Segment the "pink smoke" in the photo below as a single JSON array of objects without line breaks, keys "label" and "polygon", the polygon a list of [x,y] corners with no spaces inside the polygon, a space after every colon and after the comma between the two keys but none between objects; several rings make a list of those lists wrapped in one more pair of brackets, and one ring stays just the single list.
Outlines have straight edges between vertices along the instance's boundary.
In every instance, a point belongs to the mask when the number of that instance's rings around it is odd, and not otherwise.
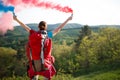
[{"label": "pink smoke", "polygon": [[[5,6],[6,5],[11,5],[15,7],[15,12],[17,12],[21,10],[22,10],[27,7],[28,8],[35,7],[39,7],[47,9],[54,9],[62,12],[69,13],[73,13],[73,11],[70,7],[66,6],[62,6],[59,4],[58,4],[51,2],[46,1],[46,2],[42,0],[2,0]],[[9,30],[13,29],[12,23],[13,21],[12,17],[12,13],[3,13],[2,17],[0,19],[0,32],[4,33],[8,32],[6,31],[8,30],[11,29]]]},{"label": "pink smoke", "polygon": [[[26,7],[42,7],[42,8],[45,8],[47,9],[50,8],[50,9],[55,9],[59,11],[61,11],[66,13],[73,13],[73,10],[69,7],[68,6],[61,6],[60,4],[57,4],[49,1],[43,1],[43,0],[4,0],[4,4],[6,4],[6,5],[13,5],[13,6],[18,7],[18,6],[26,8]],[[20,6],[21,5],[21,6]]]},{"label": "pink smoke", "polygon": [[3,13],[1,18],[0,16],[0,34],[5,34],[7,30],[13,30],[12,19],[13,21],[12,14],[10,13],[4,13],[4,15]]}]

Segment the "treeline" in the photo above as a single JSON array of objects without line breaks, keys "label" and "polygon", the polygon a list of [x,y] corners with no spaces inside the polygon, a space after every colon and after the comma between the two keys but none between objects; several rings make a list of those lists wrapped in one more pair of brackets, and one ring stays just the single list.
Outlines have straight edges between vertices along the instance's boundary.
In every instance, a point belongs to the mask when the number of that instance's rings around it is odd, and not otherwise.
[{"label": "treeline", "polygon": [[56,66],[58,71],[65,73],[70,73],[74,75],[75,76],[83,74],[87,74],[91,72],[99,71],[104,70],[102,71],[109,70],[107,71],[117,69],[120,67],[120,48],[120,38],[119,33],[120,35],[120,29],[112,28],[106,28],[98,29],[100,30],[96,33],[91,30],[89,26],[86,25],[81,29],[80,34],[73,44],[70,45],[66,45],[67,40],[66,42],[65,40],[62,45],[55,45],[54,49],[54,53],[56,57]]},{"label": "treeline", "polygon": [[[120,38],[119,33],[120,35],[120,29],[114,28],[106,28],[96,29],[98,30],[94,32],[88,25],[86,25],[80,29],[79,32],[75,32],[77,33],[77,37],[74,38],[74,36],[71,38],[67,35],[65,33],[65,31],[63,31],[59,34],[53,38],[53,51],[52,55],[54,55],[56,60],[55,64],[54,64],[57,70],[58,75],[61,74],[71,74],[74,76],[78,76],[92,72],[98,71],[102,71],[118,69],[120,66]],[[27,38],[23,36],[19,36],[18,38],[17,36],[12,38],[2,37],[0,39],[0,63],[3,65],[0,65],[0,70],[1,70],[0,74],[0,78],[7,77],[22,76],[26,76],[26,68],[25,64],[27,63],[27,59],[26,58],[24,45],[26,44],[27,40]],[[69,33],[71,36],[72,31],[72,29]],[[60,35],[64,34],[67,36],[62,36]],[[60,40],[58,40],[58,36],[60,36]]]}]

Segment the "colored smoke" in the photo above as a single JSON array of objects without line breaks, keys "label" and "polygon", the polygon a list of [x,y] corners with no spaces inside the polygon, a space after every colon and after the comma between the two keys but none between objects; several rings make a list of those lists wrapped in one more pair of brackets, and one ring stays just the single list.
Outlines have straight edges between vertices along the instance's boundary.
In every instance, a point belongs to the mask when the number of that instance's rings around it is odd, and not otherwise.
[{"label": "colored smoke", "polygon": [[0,0],[0,12],[6,12],[10,11],[13,12],[14,10],[14,6],[10,6],[4,5],[4,3]]},{"label": "colored smoke", "polygon": [[[10,5],[8,4],[13,5],[16,7],[16,6],[25,7],[23,8],[30,7],[40,7],[48,9],[48,8],[52,9],[56,9],[56,10],[68,13],[72,13],[74,11],[72,9],[67,6],[62,6],[59,4],[54,3],[49,1],[37,0],[6,0],[2,1],[4,2],[4,4]],[[22,6],[20,6],[20,5],[21,5]]]},{"label": "colored smoke", "polygon": [[67,6],[62,6],[59,4],[57,4],[52,2],[41,0],[0,0],[0,12],[3,12],[2,17],[0,15],[0,32],[6,33],[5,32],[9,29],[13,29],[12,22],[13,21],[12,17],[12,13],[11,14],[7,12],[11,11],[10,12],[14,12],[14,8],[15,8],[15,12],[19,12],[17,11],[22,10],[27,7],[27,8],[36,7],[40,7],[46,9],[54,9],[62,12],[69,13],[73,13],[73,10]]},{"label": "colored smoke", "polygon": [[6,13],[2,14],[2,17],[0,19],[0,34],[5,34],[7,30],[13,30],[12,20],[13,18],[12,19],[12,14],[10,13]]},{"label": "colored smoke", "polygon": [[2,35],[6,33],[7,30],[12,30],[13,28],[12,23],[13,17],[12,19],[12,14],[8,12],[11,11],[9,12],[14,12],[14,6],[9,6],[4,4],[3,1],[0,0],[0,12],[2,12],[1,16],[0,17],[0,36],[2,33]]}]

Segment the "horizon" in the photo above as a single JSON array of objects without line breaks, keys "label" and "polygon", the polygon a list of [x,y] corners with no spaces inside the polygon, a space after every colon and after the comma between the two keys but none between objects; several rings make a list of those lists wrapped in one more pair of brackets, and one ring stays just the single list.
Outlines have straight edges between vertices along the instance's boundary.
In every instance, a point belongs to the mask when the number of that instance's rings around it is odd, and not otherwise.
[{"label": "horizon", "polygon": [[[120,26],[120,25],[114,24],[104,24],[96,25],[98,24],[94,25],[88,25],[89,26],[110,26],[108,25],[113,26]],[[86,24],[74,23],[67,23],[66,25],[73,24],[83,25],[81,26],[86,25],[88,24]],[[38,25],[40,23],[26,23],[26,25]],[[53,25],[62,24],[60,23],[55,23],[51,24],[46,24],[49,25]],[[17,25],[15,26],[19,26],[21,25]]]}]

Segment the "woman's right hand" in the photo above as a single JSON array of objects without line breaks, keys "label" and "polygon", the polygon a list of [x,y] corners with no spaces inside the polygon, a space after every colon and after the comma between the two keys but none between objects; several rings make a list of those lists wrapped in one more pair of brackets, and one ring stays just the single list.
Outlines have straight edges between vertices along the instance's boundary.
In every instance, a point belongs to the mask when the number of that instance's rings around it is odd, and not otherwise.
[{"label": "woman's right hand", "polygon": [[68,20],[72,20],[73,16],[73,12],[70,17],[69,16]]}]

